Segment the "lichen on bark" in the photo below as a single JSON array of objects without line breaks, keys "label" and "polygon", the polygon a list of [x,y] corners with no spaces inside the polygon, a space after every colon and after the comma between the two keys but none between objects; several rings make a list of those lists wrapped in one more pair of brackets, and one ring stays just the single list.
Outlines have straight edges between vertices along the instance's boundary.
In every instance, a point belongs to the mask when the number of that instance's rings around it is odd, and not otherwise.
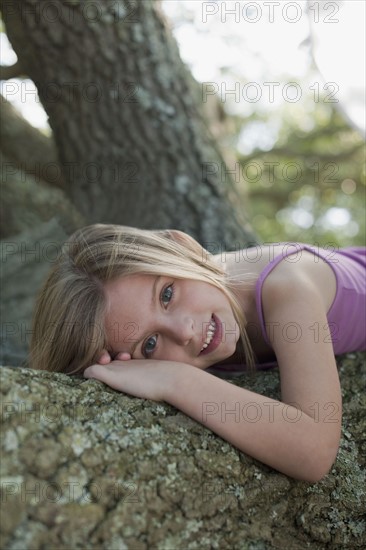
[{"label": "lichen on bark", "polygon": [[[342,440],[337,460],[330,474],[321,483],[311,484],[293,480],[250,458],[198,423],[167,404],[139,399],[113,390],[97,381],[15,367],[1,367],[2,417],[2,443],[1,485],[2,497],[1,548],[37,548],[190,549],[223,548],[238,549],[305,548],[316,549],[363,548],[366,542],[365,517],[365,436],[366,431],[365,354],[348,354],[338,361],[344,401],[344,414]],[[275,398],[279,398],[279,379],[277,370],[234,378],[231,382]]]}]

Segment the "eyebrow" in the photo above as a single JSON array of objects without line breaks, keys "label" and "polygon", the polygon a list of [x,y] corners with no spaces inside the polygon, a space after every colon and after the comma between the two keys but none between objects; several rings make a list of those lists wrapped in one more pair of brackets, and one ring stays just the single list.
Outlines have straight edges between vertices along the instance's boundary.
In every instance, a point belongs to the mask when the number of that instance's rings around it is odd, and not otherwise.
[{"label": "eyebrow", "polygon": [[[156,301],[156,292],[158,283],[161,277],[159,274],[155,279],[153,284],[152,291],[151,303],[150,308],[152,309]],[[138,340],[139,341],[134,342],[130,351],[129,352],[132,358],[133,353],[135,352],[136,348],[140,342],[145,338],[143,337]]]}]

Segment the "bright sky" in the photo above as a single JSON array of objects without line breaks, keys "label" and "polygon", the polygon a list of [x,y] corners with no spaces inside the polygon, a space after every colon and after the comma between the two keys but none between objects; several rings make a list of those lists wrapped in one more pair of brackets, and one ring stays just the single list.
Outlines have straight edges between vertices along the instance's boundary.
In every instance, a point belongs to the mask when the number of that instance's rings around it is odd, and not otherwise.
[{"label": "bright sky", "polygon": [[[265,75],[271,79],[284,75],[291,75],[296,78],[302,78],[308,66],[306,47],[301,49],[300,44],[307,38],[309,25],[304,11],[305,1],[295,2],[301,15],[297,23],[286,23],[284,16],[292,20],[296,14],[290,7],[283,13],[280,5],[271,15],[270,2],[239,2],[235,1],[209,2],[190,0],[181,0],[178,10],[176,1],[166,0],[163,4],[165,11],[171,20],[178,22],[175,32],[183,58],[188,61],[197,80],[208,81],[216,79],[220,76],[218,71],[219,67],[234,67],[252,80],[259,80]],[[185,10],[191,13],[194,24],[179,24],[178,13]]]},{"label": "bright sky", "polygon": [[[175,33],[183,59],[189,64],[196,79],[201,82],[211,81],[222,82],[223,78],[220,68],[228,67],[241,78],[241,83],[254,82],[260,85],[262,94],[260,100],[255,103],[248,101],[244,89],[240,102],[231,102],[231,108],[247,115],[254,109],[275,111],[291,98],[290,93],[297,90],[283,87],[293,81],[301,83],[302,98],[310,91],[314,100],[323,92],[327,92],[329,101],[338,100],[349,119],[365,136],[365,85],[366,49],[365,38],[366,0],[307,1],[299,0],[295,2],[279,1],[208,1],[182,0],[178,3],[168,0],[163,3],[165,11],[171,20],[176,22]],[[190,22],[181,25],[179,13],[185,11],[191,15]],[[311,46],[319,72],[311,71]],[[236,84],[226,77],[226,90],[233,89]],[[273,96],[269,97],[271,81]]]}]

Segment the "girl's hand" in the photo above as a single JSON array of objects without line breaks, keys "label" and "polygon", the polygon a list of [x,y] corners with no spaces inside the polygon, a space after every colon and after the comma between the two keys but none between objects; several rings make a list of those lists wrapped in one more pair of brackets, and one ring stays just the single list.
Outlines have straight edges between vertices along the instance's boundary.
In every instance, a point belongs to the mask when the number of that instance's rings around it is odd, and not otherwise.
[{"label": "girl's hand", "polygon": [[145,359],[141,360],[110,360],[110,356],[108,364],[95,364],[87,368],[84,372],[84,377],[97,379],[115,389],[140,398],[158,401],[164,401],[164,397],[170,384],[174,383],[174,375],[177,371],[177,368],[195,368],[186,364],[169,361],[149,360]]}]

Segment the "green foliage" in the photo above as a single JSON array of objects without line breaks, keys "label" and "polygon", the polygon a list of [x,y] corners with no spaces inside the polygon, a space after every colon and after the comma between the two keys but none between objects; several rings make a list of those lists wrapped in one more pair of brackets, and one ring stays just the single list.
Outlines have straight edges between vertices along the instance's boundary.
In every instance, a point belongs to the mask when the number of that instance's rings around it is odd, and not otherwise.
[{"label": "green foliage", "polygon": [[[282,122],[277,141],[270,151],[255,150],[252,154],[241,158],[241,172],[249,198],[249,216],[255,230],[264,242],[297,241],[316,243],[320,245],[348,246],[365,244],[365,144],[359,133],[351,128],[341,115],[332,107],[320,101],[313,109],[313,127],[309,132],[302,129],[300,119],[289,112],[283,113]],[[259,118],[254,115],[247,121],[236,121],[240,124],[248,124]]]}]

